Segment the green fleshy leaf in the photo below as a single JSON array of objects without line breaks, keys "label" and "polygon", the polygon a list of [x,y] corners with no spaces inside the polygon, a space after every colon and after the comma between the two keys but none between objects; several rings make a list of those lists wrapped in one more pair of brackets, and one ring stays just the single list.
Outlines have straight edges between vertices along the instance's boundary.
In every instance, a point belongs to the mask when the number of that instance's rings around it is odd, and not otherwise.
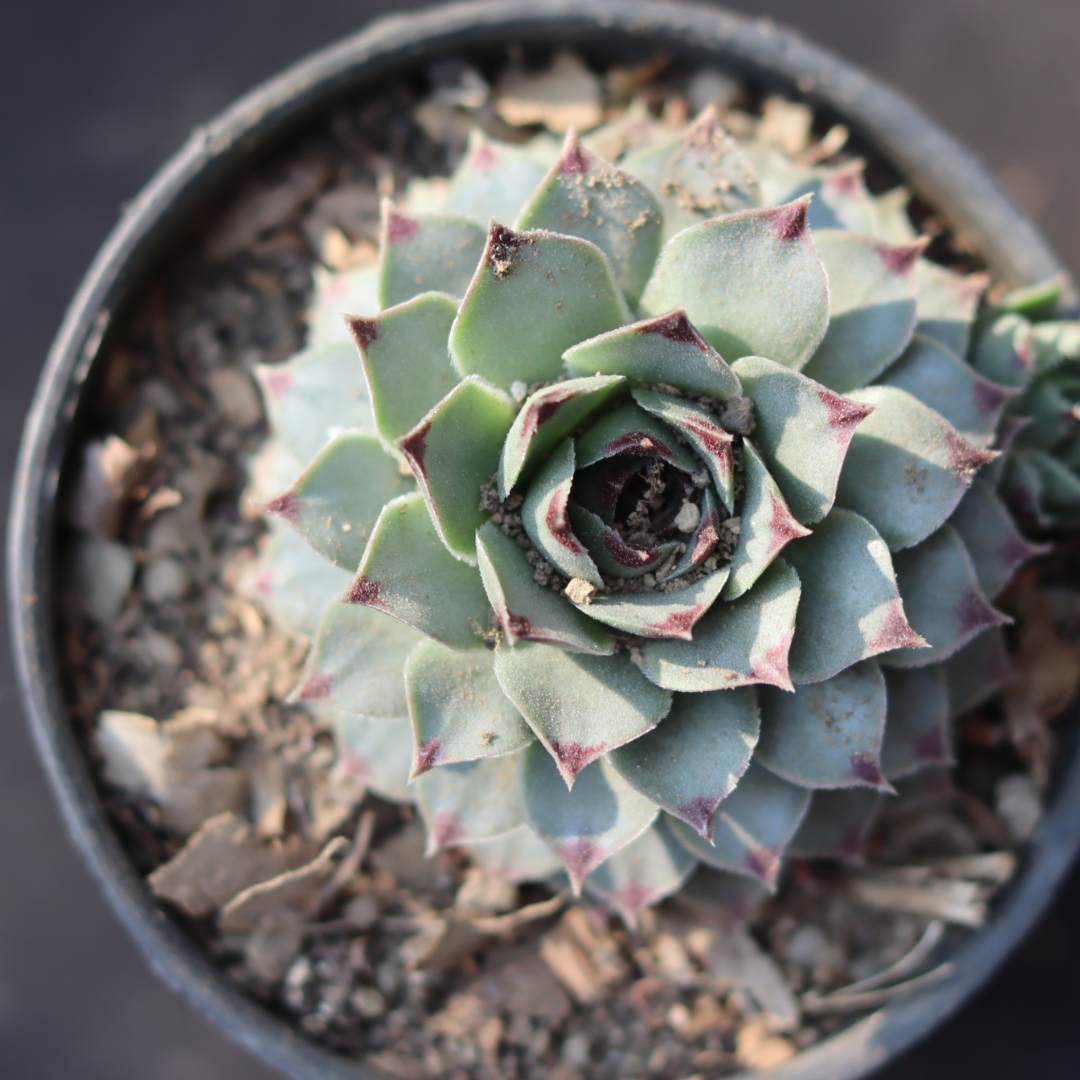
[{"label": "green fleshy leaf", "polygon": [[587,241],[541,231],[519,233],[493,222],[479,267],[471,283],[449,337],[450,351],[460,372],[481,375],[504,390],[519,381],[526,384],[553,379],[562,372],[562,353],[579,342],[630,322],[631,315],[604,253]]},{"label": "green fleshy leaf", "polygon": [[604,459],[619,456],[650,457],[665,461],[689,474],[699,471],[701,463],[674,438],[669,427],[650,416],[648,412],[633,403],[628,403],[600,417],[576,442],[577,469],[582,469]]},{"label": "green fleshy leaf", "polygon": [[1053,370],[1063,362],[1080,360],[1080,321],[1076,320],[1042,322],[1032,328],[1032,344],[1035,350],[1035,364],[1037,372],[1044,373]]},{"label": "green fleshy leaf", "polygon": [[282,523],[272,521],[269,539],[251,576],[244,582],[243,589],[268,610],[276,622],[307,636],[315,636],[327,606],[340,597],[349,584],[349,573],[329,561],[315,551],[291,528]]},{"label": "green fleshy leaf", "polygon": [[753,440],[765,464],[798,521],[806,525],[822,520],[833,505],[841,472],[856,430],[870,414],[870,408],[834,393],[809,378],[763,357],[747,357],[734,365],[747,395],[754,400],[757,423]]},{"label": "green fleshy leaf", "polygon": [[865,419],[851,441],[837,491],[837,504],[860,514],[873,524],[893,551],[913,546],[934,532],[951,515],[979,469],[997,456],[996,452],[980,449],[963,438],[942,416],[905,391],[890,386],[875,386],[851,393],[852,399],[875,410]]},{"label": "green fleshy leaf", "polygon": [[565,381],[537,391],[524,402],[513,423],[504,443],[499,469],[500,495],[505,499],[516,484],[529,478],[541,461],[556,445],[608,402],[622,387],[624,380],[621,376],[596,376]]},{"label": "green fleshy leaf", "polygon": [[657,315],[682,307],[695,327],[729,363],[743,356],[762,355],[797,370],[807,362],[822,339],[828,323],[828,282],[806,223],[808,200],[799,200],[785,206],[739,212],[689,228],[673,237],[663,248],[641,302],[644,314]]},{"label": "green fleshy leaf", "polygon": [[814,240],[829,279],[830,320],[825,336],[804,370],[806,375],[839,394],[867,385],[904,351],[915,329],[917,287],[914,266],[926,243],[920,242],[897,247],[853,233],[828,230],[814,233]]},{"label": "green fleshy leaf", "polygon": [[597,595],[587,604],[580,607],[590,618],[629,634],[646,638],[673,639],[691,641],[695,627],[717,599],[728,576],[726,567],[701,578],[693,584],[681,590],[669,592],[618,593]]},{"label": "green fleshy leaf", "polygon": [[636,304],[647,281],[660,248],[663,217],[660,205],[647,187],[628,173],[597,157],[582,146],[577,134],[571,129],[559,158],[526,204],[515,225],[516,230],[548,230],[590,241],[608,256],[617,282],[631,304]]},{"label": "green fleshy leaf", "polygon": [[567,598],[538,584],[534,578],[534,569],[517,543],[506,535],[491,521],[477,531],[476,541],[480,572],[488,598],[502,628],[506,645],[512,647],[523,641],[539,642],[593,655],[608,656],[614,652],[614,638],[591,619],[579,613]]},{"label": "green fleshy leaf", "polygon": [[911,190],[902,185],[874,197],[877,228],[874,234],[877,238],[894,245],[905,245],[914,243],[919,237],[911,221],[908,209],[912,196]]},{"label": "green fleshy leaf", "polygon": [[342,317],[343,313],[364,317],[371,317],[377,314],[380,306],[378,299],[379,274],[377,264],[373,263],[344,271],[333,271],[317,266],[313,269],[314,289],[311,307],[306,315],[309,326],[307,345],[310,350],[318,350],[325,346],[348,343],[350,339],[349,331]]},{"label": "green fleshy leaf", "polygon": [[375,422],[379,434],[390,444],[407,433],[454,388],[460,378],[451,364],[446,340],[458,308],[452,297],[439,293],[426,293],[370,319],[351,318],[347,320],[359,351],[370,394]]},{"label": "green fleshy leaf", "polygon": [[1053,523],[1053,518],[1044,505],[1044,486],[1041,474],[1031,460],[1031,451],[1019,449],[1008,455],[999,483],[999,489],[1008,507],[1027,528],[1047,528]]},{"label": "green fleshy leaf", "polygon": [[445,765],[424,773],[412,782],[417,791],[417,801],[428,833],[428,853],[505,835],[523,824],[525,819],[521,796],[523,766],[529,751],[525,750],[515,754]]},{"label": "green fleshy leaf", "polygon": [[917,310],[918,317],[917,332],[941,343],[958,356],[966,357],[970,340],[972,326],[980,298],[990,281],[989,275],[984,273],[962,276],[922,257],[916,264],[916,275],[919,287]]},{"label": "green fleshy leaf", "polygon": [[659,196],[664,218],[663,238],[665,242],[683,229],[720,215],[752,208],[761,204],[758,180],[753,168],[737,144],[720,125],[715,108],[709,107],[676,139],[657,145],[654,139],[647,148],[629,155],[622,164],[626,171],[637,177]]},{"label": "green fleshy leaf", "polygon": [[742,443],[744,488],[738,541],[729,566],[730,575],[722,593],[725,599],[734,600],[747,592],[790,542],[811,535],[811,530],[800,524],[791,512],[778,486],[749,440]]},{"label": "green fleshy leaf", "polygon": [[1014,681],[1015,675],[1003,629],[999,627],[992,627],[956,652],[940,665],[947,680],[950,715],[954,717],[987,701]]},{"label": "green fleshy leaf", "polygon": [[878,233],[877,205],[866,187],[864,178],[865,162],[859,158],[834,166],[802,167],[789,165],[781,171],[763,171],[761,187],[764,205],[775,205],[808,196],[812,196],[807,223],[814,231],[841,230],[872,236]]},{"label": "green fleshy leaf", "polygon": [[1080,513],[1080,478],[1072,471],[1055,457],[1035,448],[1026,448],[1014,451],[1013,458],[1014,463],[1022,460],[1030,464],[1038,476],[1044,505],[1052,514],[1069,516]]},{"label": "green fleshy leaf", "polygon": [[289,700],[317,706],[321,712],[384,721],[405,719],[409,715],[403,671],[410,652],[424,637],[415,629],[372,609],[354,605],[331,602],[326,609],[300,683]]},{"label": "green fleshy leaf", "polygon": [[910,624],[931,647],[917,650],[897,649],[883,657],[883,662],[898,667],[921,667],[947,658],[973,638],[991,627],[1009,622],[1008,618],[994,608],[980,587],[974,565],[960,537],[951,525],[945,525],[919,545],[893,556],[897,580]]},{"label": "green fleshy leaf", "polygon": [[451,555],[438,536],[422,497],[416,493],[389,502],[380,516],[358,572],[345,598],[346,602],[371,607],[395,617],[448,646],[459,649],[483,646],[482,632],[487,628],[489,605],[478,570]]},{"label": "green fleshy leaf", "polygon": [[694,328],[682,309],[667,314],[633,323],[576,345],[564,354],[566,368],[573,377],[595,373],[624,375],[635,386],[665,384],[688,393],[705,395],[721,401],[741,395],[741,383],[728,365]]},{"label": "green fleshy leaf", "polygon": [[803,820],[810,802],[810,790],[789,783],[752,761],[733,793],[720,803],[715,816],[713,844],[701,837],[689,826],[676,818],[669,818],[668,823],[677,839],[694,855],[709,866],[750,877],[764,884],[771,892],[775,891],[784,850]]},{"label": "green fleshy leaf", "polygon": [[698,862],[671,834],[661,817],[635,840],[617,852],[587,878],[584,884],[585,891],[615,910],[629,927],[636,927],[644,911],[666,897],[678,892]]},{"label": "green fleshy leaf", "polygon": [[492,218],[501,221],[514,221],[529,197],[546,174],[548,167],[535,153],[520,147],[489,139],[478,129],[472,130],[467,151],[451,178],[445,206],[447,212],[473,219],[486,227]]},{"label": "green fleshy leaf", "polygon": [[735,511],[735,490],[734,437],[720,426],[713,414],[702,405],[669,395],[641,389],[632,391],[633,398],[643,409],[658,417],[686,439],[697,453],[712,477],[717,493],[729,512]]},{"label": "green fleshy leaf", "polygon": [[904,354],[878,381],[878,385],[889,386],[905,391],[942,416],[973,446],[985,449],[993,443],[1000,418],[1005,407],[1015,395],[1015,390],[990,381],[945,347],[931,339],[917,335]]},{"label": "green fleshy leaf", "polygon": [[1018,444],[1049,451],[1054,449],[1078,429],[1078,421],[1073,400],[1066,393],[1060,375],[1053,374],[1036,379],[1021,397],[1013,403],[1010,412],[1013,416],[1029,417],[1031,421],[1019,434],[1017,440]]},{"label": "green fleshy leaf", "polygon": [[802,581],[802,593],[790,659],[791,679],[796,683],[815,683],[827,680],[854,664],[901,646],[916,648],[925,643],[909,622],[888,548],[871,524],[853,512],[837,508],[816,528],[813,535],[791,546],[786,554]]},{"label": "green fleshy leaf", "polygon": [[346,570],[355,572],[382,507],[389,501],[414,489],[411,480],[401,474],[397,464],[387,453],[377,437],[349,431],[332,440],[310,465],[293,487],[268,502],[265,508],[288,522],[321,555]]},{"label": "green fleshy leaf", "polygon": [[497,469],[503,442],[512,424],[516,410],[512,400],[477,376],[470,376],[460,383],[406,435],[397,440],[417,479],[439,536],[454,557],[476,564],[475,530],[489,518],[480,508],[481,487],[489,481]]},{"label": "green fleshy leaf", "polygon": [[614,854],[638,838],[657,819],[658,808],[635,790],[602,758],[582,772],[572,791],[568,790],[551,757],[537,744],[525,751],[524,786],[524,804],[530,824],[559,856],[577,893],[586,878]]},{"label": "green fleshy leaf", "polygon": [[338,751],[338,768],[342,775],[389,801],[400,804],[410,804],[416,802],[416,791],[408,785],[412,741],[408,724],[404,720],[393,722],[366,719],[358,716],[335,716],[331,719]]},{"label": "green fleshy leaf", "polygon": [[1062,272],[1050,278],[1032,285],[1018,287],[1009,291],[997,305],[1001,310],[1018,313],[1028,318],[1037,319],[1052,318],[1057,312],[1070,279],[1068,274]]},{"label": "green fleshy leaf", "polygon": [[523,644],[511,649],[500,649],[497,654],[495,669],[500,685],[536,733],[545,749],[550,753],[569,788],[592,761],[653,729],[671,708],[671,694],[649,683],[623,652],[610,657],[585,656],[534,644]]},{"label": "green fleshy leaf", "polygon": [[788,656],[794,631],[800,595],[799,577],[782,559],[777,559],[752,590],[733,602],[716,604],[696,627],[693,642],[651,641],[643,644],[644,672],[655,684],[674,690],[698,693],[763,683],[791,689],[788,667]]},{"label": "green fleshy leaf", "polygon": [[485,229],[478,223],[465,217],[443,216],[411,216],[397,209],[389,199],[383,199],[381,225],[379,298],[382,309],[391,308],[424,293],[435,292],[459,298],[464,295],[481,256],[485,242]]},{"label": "green fleshy leaf", "polygon": [[731,793],[748,766],[760,733],[759,712],[754,689],[747,688],[728,691],[676,695],[670,713],[654,730],[609,754],[608,761],[631,785],[670,814],[686,822],[707,840],[712,837],[714,815],[718,804]]},{"label": "green fleshy leaf", "polygon": [[976,370],[985,377],[999,384],[1020,389],[1029,383],[1035,372],[1037,352],[1031,325],[1025,318],[1016,314],[1006,314],[998,317],[988,326],[979,333],[972,350],[971,361]]},{"label": "green fleshy leaf", "polygon": [[374,433],[375,427],[364,374],[352,344],[348,340],[304,351],[282,364],[256,366],[255,374],[262,390],[271,426],[277,436],[286,442],[301,461],[310,461],[333,436],[346,429]]},{"label": "green fleshy leaf", "polygon": [[1020,566],[1032,558],[1049,550],[1048,546],[1031,543],[1023,537],[1006,507],[990,485],[977,476],[949,520],[949,525],[955,528],[970,554],[980,586],[988,598],[994,598],[1004,589]]},{"label": "green fleshy leaf", "polygon": [[886,791],[891,790],[881,770],[881,749],[886,719],[886,685],[879,666],[870,660],[853,665],[824,681],[798,687],[793,695],[769,686],[759,692],[762,721],[761,736],[754,760],[783,778],[804,787],[823,788],[870,787]]},{"label": "green fleshy leaf", "polygon": [[584,545],[572,532],[568,515],[568,505],[575,474],[575,453],[573,439],[565,439],[541,468],[529,486],[521,510],[522,524],[527,534],[547,561],[568,579],[582,578],[598,588],[604,586],[600,573]]},{"label": "green fleshy leaf", "polygon": [[678,550],[678,543],[674,541],[647,548],[632,544],[605,523],[598,516],[571,502],[568,507],[569,517],[574,533],[585,545],[594,563],[602,573],[615,578],[635,578],[643,576],[647,573],[659,571]]},{"label": "green fleshy leaf", "polygon": [[828,857],[855,860],[860,858],[883,800],[882,792],[865,788],[847,788],[834,790],[818,790],[813,793],[809,809],[798,831],[788,847],[788,855],[806,858]]},{"label": "green fleshy leaf", "polygon": [[562,871],[562,862],[546,843],[540,838],[528,824],[523,824],[500,837],[467,845],[466,849],[472,861],[481,867],[487,875],[516,883],[527,881],[543,881]]},{"label": "green fleshy leaf", "polygon": [[432,640],[421,640],[409,655],[404,667],[404,679],[415,744],[411,779],[432,768],[482,758],[499,757],[524,749],[535,737],[510,701],[505,697],[494,675],[494,654],[486,650],[454,651]]},{"label": "green fleshy leaf", "polygon": [[944,664],[908,670],[885,669],[888,708],[881,760],[884,773],[891,780],[904,776],[930,765],[949,765],[954,762],[950,749],[950,703]]},{"label": "green fleshy leaf", "polygon": [[[718,498],[711,488],[706,488],[702,494],[699,524],[687,542],[687,548],[671,571],[657,580],[662,584],[685,575],[698,567],[711,555],[719,541],[721,524]],[[725,581],[730,573],[730,567],[724,567]]]}]

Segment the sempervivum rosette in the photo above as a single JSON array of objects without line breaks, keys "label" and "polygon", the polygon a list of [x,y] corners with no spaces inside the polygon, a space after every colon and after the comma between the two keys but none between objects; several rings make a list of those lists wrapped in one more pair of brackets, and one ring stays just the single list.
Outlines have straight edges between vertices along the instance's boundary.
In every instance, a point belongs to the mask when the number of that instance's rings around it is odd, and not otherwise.
[{"label": "sempervivum rosette", "polygon": [[[615,167],[572,134],[547,168],[544,143],[520,149],[475,138],[437,215],[385,207],[379,267],[322,283],[309,351],[261,375],[276,437],[260,463],[264,478],[316,455],[298,481],[266,505],[294,531],[275,529],[257,584],[271,607],[303,630],[329,598],[296,699],[336,718],[345,764],[381,795],[418,801],[433,847],[467,846],[476,858],[518,879],[545,877],[560,867],[630,917],[678,888],[698,861],[774,887],[785,847],[808,854],[856,852],[890,780],[949,757],[949,715],[1000,685],[1004,648],[993,598],[1030,553],[996,492],[998,421],[1016,390],[987,378],[964,358],[983,283],[927,262],[897,199],[870,197],[858,165],[799,167],[761,144],[739,149],[708,112],[680,135],[648,133]],[[326,322],[329,309],[361,310],[372,287],[379,313],[346,320],[360,355]]]}]

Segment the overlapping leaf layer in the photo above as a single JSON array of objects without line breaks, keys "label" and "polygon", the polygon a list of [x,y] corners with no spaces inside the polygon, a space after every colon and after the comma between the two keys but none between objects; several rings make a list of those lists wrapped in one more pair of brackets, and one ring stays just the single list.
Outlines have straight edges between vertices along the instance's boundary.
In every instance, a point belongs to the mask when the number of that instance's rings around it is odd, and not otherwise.
[{"label": "overlapping leaf layer", "polygon": [[[274,612],[315,642],[298,699],[335,717],[343,760],[361,762],[373,791],[419,803],[432,848],[473,845],[477,859],[512,863],[515,880],[549,877],[558,868],[630,916],[680,887],[697,862],[774,887],[787,845],[801,854],[853,855],[894,778],[949,759],[949,716],[971,700],[963,662],[986,666],[1001,650],[994,598],[1036,548],[1020,535],[1006,504],[1042,522],[1052,513],[1080,515],[1078,410],[1078,324],[1030,319],[1054,305],[1053,288],[979,306],[985,282],[928,262],[897,197],[869,195],[858,164],[800,166],[759,145],[737,146],[711,113],[612,164],[570,132],[560,152],[473,139],[439,215],[385,203],[380,264],[321,283],[311,349],[261,375],[275,436],[258,465],[254,493],[275,516],[257,587]],[[349,308],[340,331],[326,318],[333,303]],[[291,467],[300,480],[270,489]]]}]

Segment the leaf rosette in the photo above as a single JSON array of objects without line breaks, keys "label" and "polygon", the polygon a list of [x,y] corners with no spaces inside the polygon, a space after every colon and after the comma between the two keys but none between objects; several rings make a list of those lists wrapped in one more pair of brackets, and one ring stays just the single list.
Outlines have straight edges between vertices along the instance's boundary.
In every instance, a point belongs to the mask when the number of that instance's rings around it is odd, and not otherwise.
[{"label": "leaf rosette", "polygon": [[[418,801],[434,849],[457,845],[508,876],[543,878],[560,866],[629,917],[678,888],[698,862],[774,887],[785,847],[835,854],[842,837],[861,837],[892,778],[949,759],[950,667],[982,657],[1004,621],[991,600],[1035,548],[1020,537],[998,493],[1000,419],[1018,391],[998,368],[968,361],[980,283],[927,262],[897,199],[867,194],[858,166],[802,168],[759,145],[737,146],[708,111],[681,134],[668,133],[612,165],[573,133],[544,171],[542,146],[509,147],[475,135],[439,215],[385,203],[379,266],[343,275],[316,298],[312,349],[261,376],[276,437],[261,457],[259,477],[277,476],[322,446],[299,480],[264,503],[280,519],[258,577],[261,594],[282,617],[315,637],[298,700],[335,719],[344,763],[381,795]],[[492,191],[514,224],[476,218]],[[345,333],[331,330],[326,305],[352,309]],[[308,616],[316,596],[330,602],[317,629]]]}]

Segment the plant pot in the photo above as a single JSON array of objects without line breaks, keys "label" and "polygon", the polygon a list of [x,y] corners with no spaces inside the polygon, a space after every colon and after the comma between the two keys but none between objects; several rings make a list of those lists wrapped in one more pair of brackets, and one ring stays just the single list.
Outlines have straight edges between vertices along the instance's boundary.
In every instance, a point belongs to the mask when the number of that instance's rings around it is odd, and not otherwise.
[{"label": "plant pot", "polygon": [[[631,0],[500,0],[456,5],[387,20],[305,61],[247,96],[193,137],[132,204],[85,277],[54,344],[26,426],[16,481],[9,538],[10,614],[24,701],[37,744],[71,833],[116,911],[159,974],[237,1040],[268,1063],[295,1078],[356,1077],[358,1067],[301,1038],[285,1021],[251,1002],[158,908],[110,826],[61,698],[54,609],[58,485],[66,451],[79,433],[79,400],[95,359],[130,305],[138,285],[245,171],[313,119],[397,72],[418,68],[445,54],[491,50],[513,41],[576,47],[594,60],[639,59],[664,49],[682,64],[710,63],[764,86],[800,97],[840,118],[874,148],[958,231],[974,238],[974,245],[998,277],[1009,284],[1032,283],[1062,271],[1044,240],[968,153],[905,101],[858,71],[785,32],[709,8]],[[1080,810],[1080,763],[1073,754],[1058,781],[1053,805],[1027,849],[1022,871],[984,929],[956,951],[952,976],[930,989],[875,1013],[803,1054],[772,1074],[785,1080],[843,1080],[866,1075],[923,1036],[976,991],[1032,925],[1056,889],[1080,842],[1072,824]]]}]

